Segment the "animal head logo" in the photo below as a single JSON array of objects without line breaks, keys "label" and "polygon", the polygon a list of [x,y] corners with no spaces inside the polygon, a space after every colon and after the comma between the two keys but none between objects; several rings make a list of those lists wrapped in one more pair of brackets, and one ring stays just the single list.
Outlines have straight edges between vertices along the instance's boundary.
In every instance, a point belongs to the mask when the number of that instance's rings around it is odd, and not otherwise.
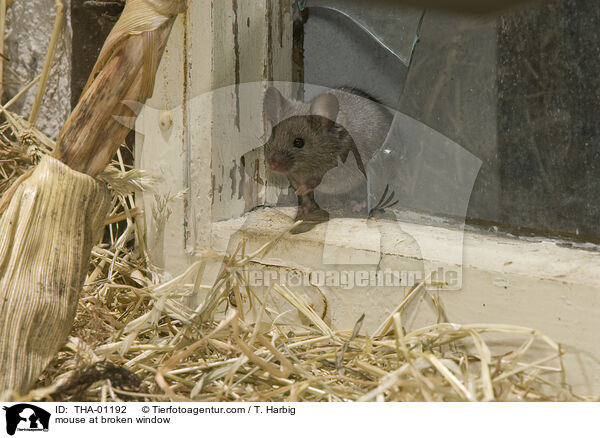
[{"label": "animal head logo", "polygon": [[7,434],[11,436],[14,435],[17,430],[22,431],[48,431],[51,414],[45,410],[37,406],[29,404],[22,403],[8,407],[4,407],[6,420],[6,428]]}]

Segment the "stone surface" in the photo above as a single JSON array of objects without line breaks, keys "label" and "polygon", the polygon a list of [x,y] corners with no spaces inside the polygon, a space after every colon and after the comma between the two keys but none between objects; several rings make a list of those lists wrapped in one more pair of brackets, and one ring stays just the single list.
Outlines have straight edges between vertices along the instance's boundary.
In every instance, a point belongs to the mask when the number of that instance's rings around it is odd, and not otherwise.
[{"label": "stone surface", "polygon": [[[55,0],[30,0],[28,1],[15,1],[8,7],[5,38],[5,54],[10,60],[4,67],[4,92],[5,100],[13,96],[42,71],[56,16]],[[56,60],[51,70],[39,117],[36,126],[49,136],[55,138],[71,110],[71,42],[72,38],[70,12],[70,0],[64,0],[66,17],[65,24],[56,53]],[[34,86],[17,102],[12,106],[11,110],[28,117],[35,97],[37,86]]]}]

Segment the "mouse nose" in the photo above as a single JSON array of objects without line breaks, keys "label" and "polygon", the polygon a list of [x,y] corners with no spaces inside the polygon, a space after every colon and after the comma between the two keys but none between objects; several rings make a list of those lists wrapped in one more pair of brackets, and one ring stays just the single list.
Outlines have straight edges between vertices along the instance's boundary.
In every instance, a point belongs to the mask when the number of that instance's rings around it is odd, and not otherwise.
[{"label": "mouse nose", "polygon": [[282,172],[286,171],[289,167],[289,161],[283,154],[277,154],[272,156],[267,159],[267,164],[270,169],[277,172]]},{"label": "mouse nose", "polygon": [[271,170],[280,170],[283,166],[283,164],[281,162],[277,161],[271,161],[267,163],[269,164],[268,165]]}]

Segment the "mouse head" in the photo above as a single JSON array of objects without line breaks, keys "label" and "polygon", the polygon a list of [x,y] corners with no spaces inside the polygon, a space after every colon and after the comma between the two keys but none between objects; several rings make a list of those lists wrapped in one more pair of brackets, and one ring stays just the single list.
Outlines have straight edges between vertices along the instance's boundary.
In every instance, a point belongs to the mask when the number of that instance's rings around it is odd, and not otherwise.
[{"label": "mouse head", "polygon": [[336,123],[339,111],[339,101],[333,94],[323,94],[317,97],[309,104],[285,99],[277,89],[270,87],[266,93],[264,103],[265,113],[272,126],[271,136],[265,146],[265,157],[269,168],[273,171],[284,174],[300,174],[312,171],[316,168],[331,168],[337,166],[338,156],[345,160],[348,153],[343,140],[350,137],[346,130]]}]

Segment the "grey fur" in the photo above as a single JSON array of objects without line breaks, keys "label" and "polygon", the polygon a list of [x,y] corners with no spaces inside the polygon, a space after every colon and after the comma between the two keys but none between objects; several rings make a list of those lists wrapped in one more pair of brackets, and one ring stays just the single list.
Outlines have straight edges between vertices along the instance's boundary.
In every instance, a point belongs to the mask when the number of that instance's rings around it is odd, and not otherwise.
[{"label": "grey fur", "polygon": [[[314,201],[314,190],[319,186],[319,191],[333,195],[346,193],[356,189],[365,181],[364,166],[383,144],[389,130],[393,115],[382,105],[359,90],[342,88],[319,95],[309,103],[285,99],[277,89],[272,87],[267,90],[264,103],[265,113],[273,128],[270,138],[265,145],[265,156],[268,164],[274,167],[274,171],[286,175],[299,196],[300,209],[299,217],[319,208]],[[353,163],[345,167],[344,172],[330,173],[336,176],[327,179],[327,184],[321,184],[325,175],[333,169],[343,167],[343,163]],[[294,146],[294,141],[300,137],[305,144],[301,148]]]}]

